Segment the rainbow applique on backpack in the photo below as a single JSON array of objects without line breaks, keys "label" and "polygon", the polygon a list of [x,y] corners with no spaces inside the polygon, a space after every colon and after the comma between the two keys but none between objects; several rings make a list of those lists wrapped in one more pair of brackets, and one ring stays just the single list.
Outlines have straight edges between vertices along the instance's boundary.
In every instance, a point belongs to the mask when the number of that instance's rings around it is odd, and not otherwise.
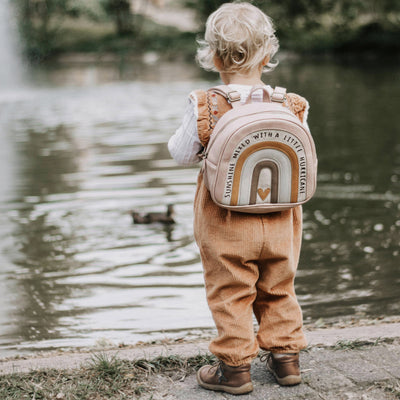
[{"label": "rainbow applique on backpack", "polygon": [[[221,207],[240,212],[261,214],[280,211],[298,206],[308,201],[315,194],[317,175],[317,159],[314,141],[309,131],[301,122],[298,117],[287,108],[282,106],[286,99],[286,88],[276,87],[271,96],[265,86],[254,86],[245,104],[240,103],[240,94],[226,86],[218,86],[209,90],[225,97],[232,106],[216,123],[207,146],[203,152],[203,171],[205,184],[214,202]],[[262,89],[264,102],[251,102],[252,92]]]}]

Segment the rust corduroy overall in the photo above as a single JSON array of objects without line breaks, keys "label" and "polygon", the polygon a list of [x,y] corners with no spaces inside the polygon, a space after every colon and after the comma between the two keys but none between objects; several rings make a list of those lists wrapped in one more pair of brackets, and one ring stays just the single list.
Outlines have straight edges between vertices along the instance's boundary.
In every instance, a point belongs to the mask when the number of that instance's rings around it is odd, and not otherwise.
[{"label": "rust corduroy overall", "polygon": [[[218,331],[218,336],[210,343],[209,350],[227,364],[233,366],[238,366],[249,362],[256,357],[260,348],[278,353],[294,353],[307,346],[302,329],[302,313],[296,298],[294,287],[294,280],[300,253],[302,229],[302,206],[285,211],[266,214],[248,214],[229,211],[218,206],[213,202],[208,191],[203,182],[203,176],[201,172],[198,177],[197,189],[194,202],[194,235],[199,248],[204,270],[205,285],[208,304]],[[198,132],[202,145],[206,146],[216,122],[231,107],[222,96],[210,92],[196,91],[198,106]],[[305,99],[295,94],[288,94],[287,105],[302,121],[306,105]],[[254,332],[253,312],[259,325],[257,336]]]}]

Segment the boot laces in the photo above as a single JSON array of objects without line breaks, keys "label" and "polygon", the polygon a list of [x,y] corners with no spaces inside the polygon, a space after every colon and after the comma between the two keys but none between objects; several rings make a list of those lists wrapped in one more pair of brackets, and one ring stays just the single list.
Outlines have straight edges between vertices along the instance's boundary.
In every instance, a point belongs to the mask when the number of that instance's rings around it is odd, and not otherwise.
[{"label": "boot laces", "polygon": [[219,361],[213,365],[211,368],[216,370],[215,373],[218,379],[219,384],[220,383],[224,381],[225,382],[229,381],[228,380],[225,376],[224,374],[223,367],[224,363],[221,361]]},{"label": "boot laces", "polygon": [[272,354],[273,353],[265,353],[260,356],[260,360],[261,362],[265,362],[269,360],[269,359],[273,357]]}]

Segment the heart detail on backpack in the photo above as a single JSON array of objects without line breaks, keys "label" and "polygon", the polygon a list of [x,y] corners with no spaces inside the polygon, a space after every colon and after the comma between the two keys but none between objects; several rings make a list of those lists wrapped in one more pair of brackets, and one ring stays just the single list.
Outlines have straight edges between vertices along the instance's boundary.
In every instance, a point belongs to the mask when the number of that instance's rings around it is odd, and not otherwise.
[{"label": "heart detail on backpack", "polygon": [[268,188],[264,190],[260,188],[258,188],[257,192],[260,197],[262,200],[263,202],[266,199],[269,194],[271,190],[272,189]]}]

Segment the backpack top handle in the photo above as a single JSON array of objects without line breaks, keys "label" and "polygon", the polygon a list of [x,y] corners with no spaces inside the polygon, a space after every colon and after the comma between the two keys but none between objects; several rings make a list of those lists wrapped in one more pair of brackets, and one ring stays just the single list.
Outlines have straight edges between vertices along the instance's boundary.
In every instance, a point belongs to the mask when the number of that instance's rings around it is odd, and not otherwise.
[{"label": "backpack top handle", "polygon": [[[251,103],[251,97],[254,92],[258,90],[263,90],[263,102],[273,102],[282,103],[286,101],[286,88],[276,86],[271,96],[267,88],[263,85],[254,85],[251,89],[248,97],[245,104]],[[239,92],[231,89],[228,85],[219,85],[208,90],[221,95],[232,105],[233,109],[240,104],[241,97]]]},{"label": "backpack top handle", "polygon": [[245,104],[247,104],[251,102],[251,97],[253,93],[257,90],[263,90],[264,95],[263,96],[263,101],[265,102],[269,102],[284,103],[286,100],[286,88],[276,86],[271,95],[264,85],[255,85],[251,89],[247,100]]}]

